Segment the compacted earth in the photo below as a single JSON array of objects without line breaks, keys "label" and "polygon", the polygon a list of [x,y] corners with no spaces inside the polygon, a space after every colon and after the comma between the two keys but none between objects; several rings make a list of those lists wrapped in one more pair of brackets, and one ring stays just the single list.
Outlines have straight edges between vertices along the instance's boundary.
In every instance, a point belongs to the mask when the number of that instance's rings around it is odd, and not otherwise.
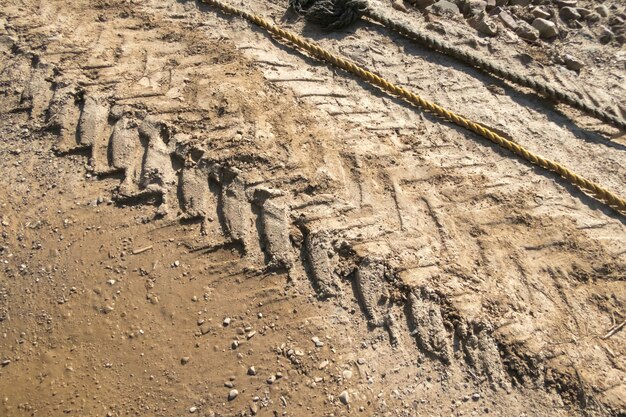
[{"label": "compacted earth", "polygon": [[[475,416],[624,416],[626,412],[626,216],[550,173],[297,50],[244,21],[201,3],[179,0],[24,0],[1,3],[0,25],[0,416]],[[483,73],[416,44],[367,19],[333,33],[309,23],[288,8],[288,0],[230,1],[360,64],[423,97],[481,123],[625,197],[626,193],[626,132],[528,90]],[[481,57],[560,88],[622,119],[626,116],[625,4],[619,0],[378,1],[370,4],[387,15]]]}]

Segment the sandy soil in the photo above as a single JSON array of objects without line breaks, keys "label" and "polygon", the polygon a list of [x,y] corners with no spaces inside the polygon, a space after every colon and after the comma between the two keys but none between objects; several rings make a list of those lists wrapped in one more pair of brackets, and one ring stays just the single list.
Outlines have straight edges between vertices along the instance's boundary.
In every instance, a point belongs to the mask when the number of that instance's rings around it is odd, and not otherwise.
[{"label": "sandy soil", "polygon": [[[260,30],[195,2],[30,0],[3,5],[0,14],[0,173],[0,337],[0,416],[170,416],[174,415],[363,416],[482,415],[617,416],[626,414],[626,218],[559,179],[466,132],[445,123],[268,37]],[[286,1],[253,0],[244,6],[347,56],[427,98],[503,132],[530,149],[566,165],[622,195],[626,195],[626,136],[615,128],[416,46],[367,21],[331,34],[306,24],[286,9]],[[558,39],[528,43],[500,24],[497,36],[482,36],[461,16],[436,16],[407,4],[406,14],[386,2],[374,3],[396,17],[529,75],[541,77],[621,116],[626,110],[626,52],[619,40],[600,41],[600,26],[613,24],[624,8],[618,1],[606,1],[610,15],[590,24],[561,26]],[[579,72],[568,69],[561,57],[572,53],[585,64]],[[595,1],[577,3],[593,11]]]}]

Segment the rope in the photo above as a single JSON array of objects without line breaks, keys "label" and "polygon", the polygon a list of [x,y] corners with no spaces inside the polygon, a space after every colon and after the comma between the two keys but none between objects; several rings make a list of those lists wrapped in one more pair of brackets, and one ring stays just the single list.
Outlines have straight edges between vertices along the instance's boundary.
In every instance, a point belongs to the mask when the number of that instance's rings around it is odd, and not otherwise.
[{"label": "rope", "polygon": [[428,34],[420,32],[403,23],[394,20],[382,13],[370,8],[365,0],[289,0],[290,7],[307,20],[320,25],[328,29],[339,29],[347,26],[364,16],[422,45],[444,54],[484,72],[501,78],[531,89],[555,100],[560,101],[589,114],[605,122],[626,130],[626,121],[618,117],[585,102],[574,95],[532,78],[520,74],[479,57]]},{"label": "rope", "polygon": [[279,28],[263,18],[226,4],[218,0],[201,0],[205,3],[216,7],[226,13],[239,16],[281,38],[306,51],[318,59],[326,61],[380,88],[446,120],[473,132],[508,150],[529,162],[557,174],[583,190],[587,191],[609,206],[622,213],[626,212],[626,200],[597,184],[584,178],[558,163],[544,158],[529,151],[520,145],[501,136],[492,130],[446,109],[386,80],[351,61],[336,55],[324,49],[315,43],[306,40],[295,34]]}]

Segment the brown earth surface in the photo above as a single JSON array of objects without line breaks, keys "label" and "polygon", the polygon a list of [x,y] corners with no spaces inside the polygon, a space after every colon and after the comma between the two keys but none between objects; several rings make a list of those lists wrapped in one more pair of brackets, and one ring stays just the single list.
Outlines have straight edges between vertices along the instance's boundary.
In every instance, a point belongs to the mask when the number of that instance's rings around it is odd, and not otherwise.
[{"label": "brown earth surface", "polygon": [[[280,416],[428,416],[432,415],[561,416],[626,416],[626,218],[562,180],[461,129],[448,124],[269,37],[260,30],[203,4],[185,1],[3,1],[0,11],[0,224],[0,416]],[[625,133],[572,109],[473,70],[364,21],[332,34],[302,22],[282,0],[232,1],[318,42],[439,104],[500,131],[531,150],[559,162],[622,196],[626,195],[626,138]],[[406,3],[406,14],[388,2],[374,2],[385,12],[468,50],[559,86],[621,117],[626,113],[626,51],[623,44],[598,40],[599,26],[625,11],[618,0],[602,2],[612,15],[599,22],[562,29],[560,38],[528,44],[502,25],[494,38],[480,35],[460,16],[432,16]],[[586,65],[578,72],[568,70],[560,57],[572,53]],[[592,10],[596,2],[578,1]]]}]

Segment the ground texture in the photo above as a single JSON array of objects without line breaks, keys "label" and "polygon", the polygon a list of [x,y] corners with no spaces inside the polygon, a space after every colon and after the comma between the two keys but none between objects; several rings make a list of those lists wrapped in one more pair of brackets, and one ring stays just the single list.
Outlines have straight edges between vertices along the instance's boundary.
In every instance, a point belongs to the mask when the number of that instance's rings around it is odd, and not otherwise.
[{"label": "ground texture", "polygon": [[[95,416],[374,415],[378,416],[481,415],[617,416],[626,414],[626,220],[620,215],[556,177],[484,141],[282,44],[258,29],[199,3],[184,1],[25,1],[4,4],[0,12],[0,229],[0,414],[4,416]],[[433,101],[491,127],[540,154],[560,162],[622,196],[626,195],[626,135],[604,123],[415,45],[365,20],[341,31],[329,33],[304,23],[279,0],[233,2],[350,58]],[[457,15],[424,4],[372,3],[392,16],[475,53],[551,83],[622,117],[626,110],[626,54],[621,37],[625,10],[618,0],[602,2],[606,10],[594,11],[597,2],[577,2],[600,17],[562,20],[563,2],[539,2],[557,24],[559,36],[529,43],[497,16],[479,15],[499,29],[489,37],[463,5]],[[521,20],[536,5],[497,9]]]}]

